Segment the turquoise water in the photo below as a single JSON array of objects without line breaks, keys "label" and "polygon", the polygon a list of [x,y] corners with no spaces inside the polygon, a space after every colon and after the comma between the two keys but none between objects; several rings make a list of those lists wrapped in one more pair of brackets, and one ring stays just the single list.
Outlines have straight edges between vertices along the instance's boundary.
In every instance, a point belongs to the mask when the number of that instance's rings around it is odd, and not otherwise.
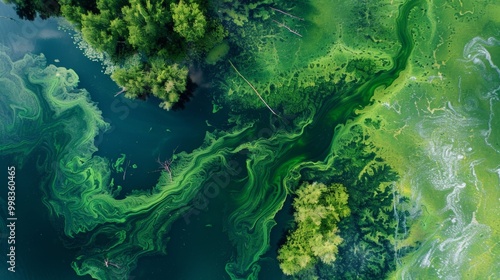
[{"label": "turquoise water", "polygon": [[[206,83],[196,89],[184,109],[168,112],[158,108],[159,100],[137,101],[112,96],[120,90],[102,71],[101,64],[88,60],[66,32],[57,29],[57,20],[26,22],[0,18],[3,49],[0,70],[3,93],[0,104],[2,169],[13,164],[17,169],[17,273],[0,270],[0,279],[288,279],[279,268],[278,250],[285,242],[288,231],[294,230],[292,201],[295,190],[304,182],[341,183],[347,187],[351,216],[338,222],[341,242],[334,264],[316,262],[294,279],[441,279],[485,279],[498,277],[499,158],[500,144],[496,121],[500,72],[499,24],[492,16],[499,6],[491,3],[444,5],[422,1],[390,1],[376,9],[368,4],[352,7],[347,3],[312,1],[302,11],[308,22],[296,27],[299,32],[306,32],[309,40],[289,42],[294,35],[278,41],[261,41],[262,56],[245,63],[245,54],[231,53],[234,63],[264,94],[280,116],[274,116],[252,95],[244,95],[246,83],[229,71],[226,78],[212,68],[199,71]],[[339,4],[363,16],[355,20],[341,13],[332,21],[331,14]],[[356,32],[344,31],[344,21],[358,23]],[[171,161],[172,173],[162,172],[159,162]],[[1,6],[2,15],[16,17],[8,7]],[[222,110],[212,114],[214,103],[224,106]],[[124,163],[117,168],[111,166],[125,155]],[[6,242],[2,239],[1,252],[7,252]],[[325,26],[334,26],[329,38]],[[277,94],[289,94],[285,101]],[[6,203],[2,193],[2,212]]]}]

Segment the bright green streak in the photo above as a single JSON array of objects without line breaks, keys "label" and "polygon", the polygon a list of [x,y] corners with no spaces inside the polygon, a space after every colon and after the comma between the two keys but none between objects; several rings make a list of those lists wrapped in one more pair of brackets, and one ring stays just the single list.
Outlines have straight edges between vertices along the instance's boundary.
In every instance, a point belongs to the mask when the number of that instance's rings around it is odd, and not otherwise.
[{"label": "bright green streak", "polygon": [[126,157],[126,155],[125,154],[121,154],[121,156],[112,164],[112,168],[118,173],[120,173],[124,172],[124,167],[123,167]]}]

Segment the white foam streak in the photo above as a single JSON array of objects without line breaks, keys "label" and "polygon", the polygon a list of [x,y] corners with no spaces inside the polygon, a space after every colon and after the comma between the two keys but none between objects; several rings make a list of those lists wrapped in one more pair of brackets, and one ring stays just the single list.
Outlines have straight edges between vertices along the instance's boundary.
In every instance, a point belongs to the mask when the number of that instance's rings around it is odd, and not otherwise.
[{"label": "white foam streak", "polygon": [[[500,41],[495,38],[491,37],[486,40],[479,37],[475,37],[465,46],[463,55],[466,62],[471,62],[475,65],[480,67],[480,72],[485,80],[494,87],[483,93],[483,97],[489,99],[489,116],[488,129],[484,133],[485,143],[497,153],[500,153],[499,149],[492,145],[490,138],[492,134],[493,126],[492,124],[495,117],[493,108],[499,100],[498,94],[497,94],[500,89],[500,70],[498,66],[494,64],[490,54],[485,46],[500,46]],[[496,77],[493,73],[496,73]]]},{"label": "white foam streak", "polygon": [[490,111],[488,125],[488,129],[485,133],[485,143],[497,153],[500,153],[500,151],[491,144],[489,139],[492,133],[493,128],[492,124],[494,117],[493,109],[494,101],[498,101],[498,98],[494,97],[491,97],[489,103],[489,109]]},{"label": "white foam streak", "polygon": [[437,242],[433,242],[435,243],[431,246],[431,248],[424,256],[421,260],[420,262],[420,266],[423,267],[430,267],[431,265],[431,257],[433,254],[435,250],[435,245],[436,247]]},{"label": "white foam streak", "polygon": [[403,279],[463,279],[465,271],[470,271],[471,259],[484,247],[483,242],[489,239],[493,231],[487,224],[484,206],[489,203],[488,193],[490,189],[500,187],[496,179],[500,180],[500,145],[498,141],[500,134],[499,116],[500,112],[500,68],[493,61],[490,51],[494,45],[497,50],[500,40],[493,38],[484,39],[476,36],[464,48],[462,63],[457,65],[462,69],[453,69],[457,73],[455,89],[448,92],[435,91],[428,86],[413,89],[411,98],[404,103],[400,101],[403,109],[403,117],[396,127],[401,127],[404,119],[406,133],[412,137],[418,145],[412,155],[413,165],[404,179],[411,185],[412,196],[411,200],[417,205],[423,205],[416,213],[421,215],[419,231],[425,235],[416,254],[403,263],[399,272]]},{"label": "white foam streak", "polygon": [[476,172],[476,166],[482,163],[485,160],[474,160],[476,161],[472,161],[469,165],[469,169],[474,179],[474,185],[477,191],[479,191],[483,193],[484,191],[482,183],[479,179]]},{"label": "white foam streak", "polygon": [[[483,140],[496,157],[500,152],[500,147],[495,147],[492,137],[497,137],[496,127],[494,109],[498,106],[500,87],[500,69],[493,62],[486,46],[500,46],[500,41],[494,38],[483,39],[477,36],[465,46],[463,55],[466,68],[477,70],[458,77],[458,87],[457,96],[444,101],[442,108],[431,110],[420,102],[417,108],[419,121],[414,126],[425,146],[425,152],[416,171],[420,182],[412,181],[413,192],[421,194],[430,193],[443,196],[444,201],[435,203],[441,208],[431,214],[440,216],[440,223],[434,226],[433,232],[426,232],[428,237],[421,246],[424,250],[414,264],[427,270],[433,270],[439,278],[450,279],[460,279],[460,273],[470,260],[469,251],[472,244],[477,244],[480,235],[489,233],[491,228],[476,221],[474,209],[470,207],[474,199],[471,194],[478,194],[483,197],[485,192],[483,184],[477,173],[486,161],[480,147],[473,147],[476,138],[480,144]],[[466,103],[468,99],[477,98],[490,110],[486,114],[471,112]],[[466,75],[468,80],[477,76],[480,83],[474,91],[462,92]],[[415,276],[408,272],[413,269],[409,267],[402,273],[404,279],[410,279]],[[500,180],[500,166],[491,172],[495,172]],[[459,99],[457,104],[450,101]],[[472,93],[476,96],[462,95]]]}]

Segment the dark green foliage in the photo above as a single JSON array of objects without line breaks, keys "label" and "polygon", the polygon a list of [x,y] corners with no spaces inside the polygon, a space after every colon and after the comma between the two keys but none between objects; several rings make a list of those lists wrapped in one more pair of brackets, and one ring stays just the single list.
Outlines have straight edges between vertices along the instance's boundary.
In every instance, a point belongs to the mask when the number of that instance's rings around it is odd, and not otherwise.
[{"label": "dark green foliage", "polygon": [[206,28],[207,21],[205,16],[202,12],[198,3],[196,3],[191,0],[187,0],[186,2],[182,1],[178,3],[172,3],[171,6],[172,16],[174,23],[174,31],[178,33],[181,37],[185,38],[187,42],[194,42],[200,39],[204,36]]},{"label": "dark green foliage", "polygon": [[135,59],[128,60],[125,66],[114,71],[112,78],[115,82],[124,88],[126,97],[143,99],[152,94],[162,100],[161,107],[169,111],[175,103],[179,101],[181,94],[186,90],[187,76],[188,71],[186,67],[182,67],[177,64],[168,64],[160,57],[156,57],[150,58],[148,62],[140,61],[136,56]]},{"label": "dark green foliage", "polygon": [[140,52],[150,55],[155,53],[162,49],[162,43],[168,40],[177,39],[177,38],[169,36],[173,32],[167,27],[171,22],[171,14],[166,1],[152,1],[130,0],[129,5],[125,5],[120,11],[124,14],[123,19],[128,29],[127,43]]}]

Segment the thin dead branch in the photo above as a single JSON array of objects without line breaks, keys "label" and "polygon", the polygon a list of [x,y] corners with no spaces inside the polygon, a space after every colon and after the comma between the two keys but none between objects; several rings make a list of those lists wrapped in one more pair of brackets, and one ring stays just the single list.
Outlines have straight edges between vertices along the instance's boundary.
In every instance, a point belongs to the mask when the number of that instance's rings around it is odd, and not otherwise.
[{"label": "thin dead branch", "polygon": [[122,87],[122,90],[116,93],[114,96],[115,97],[127,91],[128,90],[124,87]]},{"label": "thin dead branch", "polygon": [[244,76],[240,73],[230,60],[229,61],[230,65],[231,65],[238,75],[250,86],[260,99],[273,114],[279,117],[279,116],[266,102],[255,88]]},{"label": "thin dead branch", "polygon": [[278,9],[274,8],[275,7],[271,7],[269,8],[275,11],[283,14],[296,19],[301,20],[299,21],[304,21],[304,19],[293,15]]},{"label": "thin dead branch", "polygon": [[288,31],[300,37],[304,37],[302,35],[297,32],[293,30],[289,27],[284,24],[279,22],[275,20],[273,20],[274,22],[278,24],[278,26],[286,28]]}]

